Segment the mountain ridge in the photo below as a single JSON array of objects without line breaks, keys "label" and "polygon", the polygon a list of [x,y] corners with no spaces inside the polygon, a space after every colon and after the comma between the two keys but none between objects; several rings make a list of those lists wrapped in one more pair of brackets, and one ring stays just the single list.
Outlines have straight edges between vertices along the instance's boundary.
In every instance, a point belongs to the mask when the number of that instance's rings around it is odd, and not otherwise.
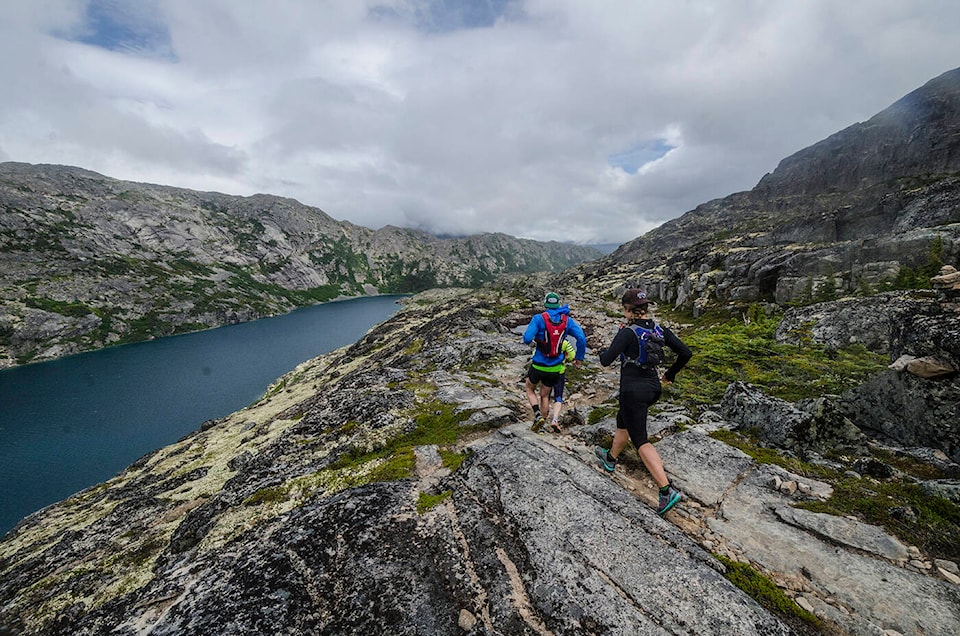
[{"label": "mountain ridge", "polygon": [[954,263],[960,254],[960,68],[936,77],[868,120],[853,125],[787,157],[750,190],[711,200],[627,243],[608,256],[580,268],[588,277],[615,277],[633,270],[632,283],[649,287],[658,300],[704,312],[709,307],[762,301],[781,304],[809,300],[809,291],[833,284],[839,294],[854,293],[863,288],[886,289],[903,269],[937,268],[937,262]]},{"label": "mountain ridge", "polygon": [[113,179],[79,167],[0,163],[0,348],[0,367],[53,358],[72,353],[274,315],[320,301],[380,293],[409,293],[440,286],[476,286],[500,275],[560,270],[601,254],[594,249],[555,242],[538,242],[496,233],[441,240],[423,231],[389,226],[376,230],[333,219],[326,212],[291,199],[262,193],[244,197]]}]

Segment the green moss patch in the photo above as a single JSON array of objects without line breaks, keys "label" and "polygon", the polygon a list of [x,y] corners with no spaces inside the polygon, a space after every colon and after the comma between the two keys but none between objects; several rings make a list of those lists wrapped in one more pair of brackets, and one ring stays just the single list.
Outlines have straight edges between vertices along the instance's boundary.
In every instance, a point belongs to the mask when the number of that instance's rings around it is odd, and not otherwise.
[{"label": "green moss patch", "polygon": [[565,381],[568,392],[573,392],[583,387],[588,386],[593,382],[598,373],[598,368],[581,363],[577,365],[569,364],[565,365]]},{"label": "green moss patch", "polygon": [[439,451],[443,465],[452,472],[457,471],[462,465],[469,453],[467,451],[463,452],[459,452],[449,451],[441,448]]},{"label": "green moss patch", "polygon": [[677,393],[693,410],[720,402],[727,387],[731,382],[739,380],[758,386],[769,394],[791,402],[828,394],[839,394],[862,383],[865,379],[883,370],[888,363],[885,357],[871,352],[859,344],[835,351],[811,342],[798,345],[777,343],[774,334],[780,316],[768,316],[755,310],[749,322],[737,319],[696,327],[692,331],[680,333],[683,339],[694,352],[693,358],[676,380]]},{"label": "green moss patch", "polygon": [[452,491],[445,491],[435,495],[422,492],[419,493],[417,505],[417,510],[418,514],[422,514],[428,510],[436,506],[441,503],[452,495]]},{"label": "green moss patch", "polygon": [[288,496],[288,489],[283,486],[273,486],[260,489],[245,499],[243,503],[249,506],[258,505],[267,503],[271,504],[280,503],[287,500]]},{"label": "green moss patch", "polygon": [[822,622],[813,614],[800,607],[797,603],[787,596],[768,578],[747,564],[736,561],[715,553],[715,557],[726,567],[725,577],[765,608],[775,613],[788,622],[795,625],[798,620],[818,629]]},{"label": "green moss patch", "polygon": [[[442,449],[454,445],[460,437],[479,428],[462,426],[461,422],[470,416],[469,412],[456,412],[456,405],[433,400],[420,405],[414,415],[412,430],[391,438],[380,447],[371,451],[356,449],[345,454],[324,471],[348,473],[352,471],[362,477],[348,484],[352,486],[379,481],[392,481],[412,476],[415,465],[414,446],[436,445],[441,448],[441,453],[448,453],[444,461],[456,462],[452,457],[457,454]],[[360,467],[377,461],[376,468],[370,472],[356,471]]]},{"label": "green moss patch", "polygon": [[600,405],[591,410],[588,415],[587,422],[589,425],[593,425],[606,418],[615,416],[619,409],[619,405]]},{"label": "green moss patch", "polygon": [[404,349],[403,354],[409,356],[414,355],[421,352],[424,345],[424,341],[420,338],[416,338]]},{"label": "green moss patch", "polygon": [[94,312],[91,308],[81,303],[60,301],[42,297],[31,297],[25,299],[25,304],[30,307],[53,313],[57,313],[65,316],[78,318],[86,316]]}]

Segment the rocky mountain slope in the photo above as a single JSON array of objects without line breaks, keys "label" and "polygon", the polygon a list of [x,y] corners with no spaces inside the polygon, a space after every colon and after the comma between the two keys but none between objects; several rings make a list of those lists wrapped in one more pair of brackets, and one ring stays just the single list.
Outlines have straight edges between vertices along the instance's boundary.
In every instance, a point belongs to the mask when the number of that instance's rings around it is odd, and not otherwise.
[{"label": "rocky mountain slope", "polygon": [[[592,347],[585,365],[569,380],[564,434],[532,434],[520,381],[529,352],[518,335],[538,305],[546,280],[522,279],[524,294],[510,288],[437,292],[414,297],[401,312],[353,345],[305,363],[277,381],[260,401],[140,460],[115,478],[28,517],[0,541],[0,627],[22,634],[210,634],[297,633],[496,634],[955,634],[960,627],[959,553],[928,552],[868,521],[807,510],[803,504],[831,502],[835,487],[850,487],[841,471],[867,470],[850,454],[836,470],[837,483],[760,460],[724,442],[716,433],[795,424],[777,437],[780,448],[818,449],[846,425],[811,408],[774,399],[756,387],[734,383],[716,406],[692,408],[684,399],[688,384],[666,393],[650,424],[670,474],[688,497],[665,521],[652,512],[656,489],[637,461],[624,460],[612,479],[596,467],[591,447],[612,435],[618,369],[599,367]],[[604,339],[617,328],[606,301],[564,290],[591,339]],[[757,575],[781,595],[779,605],[754,601],[740,575]],[[960,470],[940,452],[943,470]],[[856,477],[873,489],[885,480]]]},{"label": "rocky mountain slope", "polygon": [[[597,262],[550,275],[519,276],[471,290],[436,290],[413,296],[399,313],[352,345],[307,362],[281,378],[255,403],[145,457],[114,478],[27,517],[0,541],[0,634],[249,634],[253,633],[540,634],[713,634],[952,635],[960,632],[960,279],[957,245],[956,186],[954,111],[958,73],[952,71],[908,97],[889,117],[931,106],[898,137],[884,115],[787,160],[753,191],[706,204]],[[649,427],[668,473],[687,498],[663,520],[654,513],[655,487],[635,455],[625,454],[611,479],[594,464],[593,444],[608,443],[615,427],[618,369],[600,367],[595,353],[610,341],[621,317],[616,302],[625,286],[639,283],[692,313],[659,308],[660,315],[691,347],[695,356],[653,410]],[[530,352],[519,335],[549,289],[559,289],[588,335],[588,361],[569,372],[563,434],[532,434],[521,380]],[[875,293],[887,281],[931,284],[934,289]],[[879,158],[855,149],[870,138],[892,141]],[[922,164],[920,149],[902,147],[920,141],[930,147],[931,164]],[[828,191],[809,185],[830,178]],[[870,214],[885,223],[857,223]]]},{"label": "rocky mountain slope", "polygon": [[942,263],[955,263],[960,253],[960,68],[937,77],[865,122],[855,124],[787,158],[751,190],[708,202],[628,243],[597,263],[584,266],[588,278],[633,278],[664,301],[694,307],[697,312],[728,303],[812,301],[826,287],[840,294],[888,288],[907,268],[933,275]]},{"label": "rocky mountain slope", "polygon": [[422,232],[388,226],[376,231],[332,219],[324,212],[289,199],[266,195],[242,197],[121,181],[72,167],[2,163],[0,167],[0,366],[52,358],[104,346],[254,319],[324,300],[376,293],[408,293],[439,286],[476,286],[501,274],[559,270],[601,255],[597,250],[573,245],[522,240],[496,233],[456,239],[438,239]]}]

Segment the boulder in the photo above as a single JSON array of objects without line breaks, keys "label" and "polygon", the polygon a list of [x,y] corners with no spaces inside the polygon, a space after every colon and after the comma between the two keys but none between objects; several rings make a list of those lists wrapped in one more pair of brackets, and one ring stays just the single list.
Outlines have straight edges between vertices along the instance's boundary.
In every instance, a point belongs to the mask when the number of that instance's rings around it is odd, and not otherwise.
[{"label": "boulder", "polygon": [[777,342],[801,345],[807,342],[819,344],[829,349],[839,349],[855,344],[860,344],[872,351],[880,353],[890,353],[895,329],[906,317],[923,313],[940,313],[936,303],[928,299],[914,299],[906,297],[900,292],[890,292],[864,298],[852,298],[787,309],[776,330],[775,335]]},{"label": "boulder", "polygon": [[841,410],[862,431],[878,439],[891,440],[902,446],[921,446],[942,450],[953,462],[960,462],[960,381],[956,376],[927,379],[905,372],[887,370],[842,395]]},{"label": "boulder", "polygon": [[781,399],[767,395],[757,387],[743,382],[734,382],[728,386],[721,404],[721,413],[729,420],[737,423],[738,427],[756,433],[763,444],[792,451],[804,457],[811,452],[821,453],[834,450],[858,451],[865,448],[866,438],[845,414],[834,397],[826,396],[795,405]]}]

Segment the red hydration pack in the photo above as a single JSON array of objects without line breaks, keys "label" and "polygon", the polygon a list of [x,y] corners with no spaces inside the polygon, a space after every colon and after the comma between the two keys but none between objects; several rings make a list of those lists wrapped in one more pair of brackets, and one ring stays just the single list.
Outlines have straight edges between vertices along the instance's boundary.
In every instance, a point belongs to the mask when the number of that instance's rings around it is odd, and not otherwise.
[{"label": "red hydration pack", "polygon": [[561,314],[559,322],[554,322],[546,310],[541,315],[544,321],[546,340],[536,340],[537,348],[543,353],[551,358],[560,356],[562,343],[566,335],[567,321],[567,314]]}]

